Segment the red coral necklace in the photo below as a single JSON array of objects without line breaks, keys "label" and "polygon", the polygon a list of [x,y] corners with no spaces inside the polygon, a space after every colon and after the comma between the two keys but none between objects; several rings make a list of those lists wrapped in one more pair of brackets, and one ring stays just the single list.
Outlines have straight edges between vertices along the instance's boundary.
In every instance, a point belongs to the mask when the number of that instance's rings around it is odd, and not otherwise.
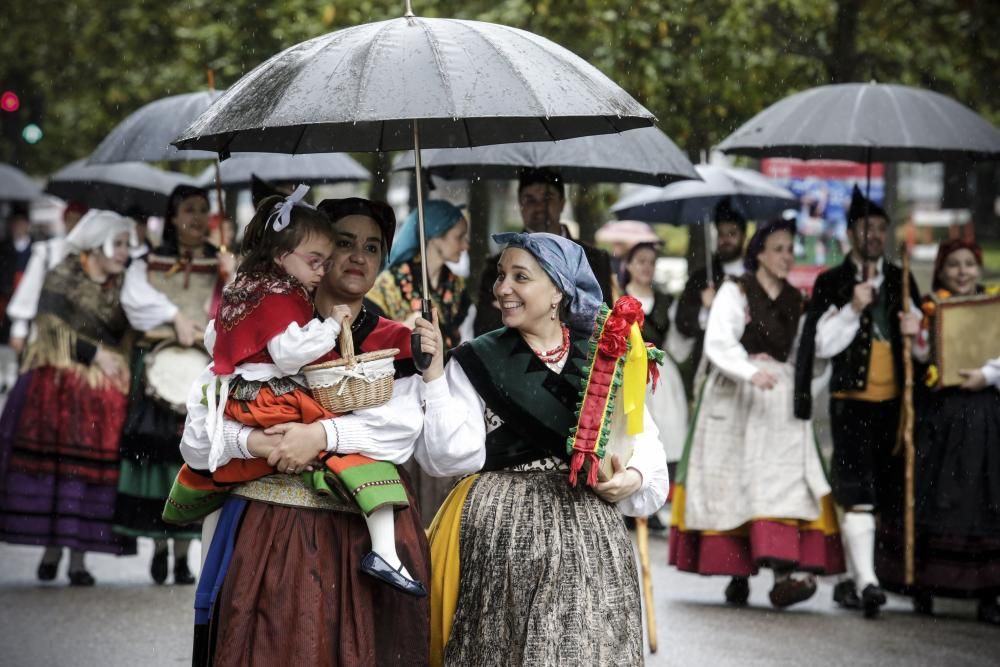
[{"label": "red coral necklace", "polygon": [[566,355],[569,349],[569,333],[568,328],[565,323],[561,324],[562,337],[562,341],[560,345],[550,350],[544,352],[540,352],[532,348],[533,353],[544,363],[549,364],[555,364],[561,361]]}]

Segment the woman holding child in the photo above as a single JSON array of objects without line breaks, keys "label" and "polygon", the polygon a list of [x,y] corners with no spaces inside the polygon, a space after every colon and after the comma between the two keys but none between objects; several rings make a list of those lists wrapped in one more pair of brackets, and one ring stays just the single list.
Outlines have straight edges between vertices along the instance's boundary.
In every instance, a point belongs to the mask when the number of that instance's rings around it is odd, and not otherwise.
[{"label": "woman holding child", "polygon": [[[355,349],[363,352],[396,347],[394,396],[384,405],[306,424],[304,408],[295,414],[297,423],[285,423],[263,430],[232,420],[231,409],[221,425],[222,444],[213,451],[211,416],[198,387],[192,390],[182,447],[189,484],[225,498],[196,596],[195,664],[228,665],[298,663],[322,665],[385,664],[426,664],[429,638],[427,599],[401,581],[429,582],[428,546],[405,474],[401,473],[403,494],[409,505],[392,512],[395,562],[367,569],[365,557],[378,550],[374,530],[356,504],[314,491],[303,474],[328,455],[362,455],[399,465],[409,459],[421,428],[420,385],[410,356],[408,327],[367,313],[362,302],[387,256],[396,222],[389,206],[357,198],[321,202],[318,211],[328,217],[331,247],[318,247],[298,258],[289,251],[278,264],[294,277],[296,260],[322,276],[312,300],[318,317],[336,317],[338,322],[301,325],[327,328],[331,344],[339,330],[340,316],[346,311]],[[257,213],[280,223],[283,202],[264,201]],[[271,468],[267,477],[256,479],[265,459]],[[259,397],[246,397],[249,409],[260,407]],[[214,340],[215,356],[220,357],[222,342]],[[433,339],[422,349],[435,353]],[[295,226],[299,206],[288,222]],[[272,358],[279,351],[266,346]]]}]

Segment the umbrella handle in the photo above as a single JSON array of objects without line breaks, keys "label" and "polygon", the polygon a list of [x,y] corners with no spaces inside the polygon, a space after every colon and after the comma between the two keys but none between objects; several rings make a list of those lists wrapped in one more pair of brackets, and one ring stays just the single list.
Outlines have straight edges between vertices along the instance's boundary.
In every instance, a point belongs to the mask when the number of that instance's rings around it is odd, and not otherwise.
[{"label": "umbrella handle", "polygon": [[[433,354],[422,352],[420,348],[421,344],[421,335],[415,332],[411,334],[411,351],[416,368],[423,373],[429,367],[433,359]],[[421,299],[421,317],[429,322],[433,322],[432,307],[429,299]]]}]

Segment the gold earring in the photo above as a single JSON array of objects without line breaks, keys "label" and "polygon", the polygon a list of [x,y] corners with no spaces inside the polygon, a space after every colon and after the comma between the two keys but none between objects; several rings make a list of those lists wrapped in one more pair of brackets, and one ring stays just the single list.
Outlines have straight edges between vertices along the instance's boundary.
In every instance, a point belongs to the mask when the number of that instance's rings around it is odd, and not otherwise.
[{"label": "gold earring", "polygon": [[550,320],[555,320],[557,316],[557,305],[559,304],[552,303],[551,306],[552,312],[550,316]]}]

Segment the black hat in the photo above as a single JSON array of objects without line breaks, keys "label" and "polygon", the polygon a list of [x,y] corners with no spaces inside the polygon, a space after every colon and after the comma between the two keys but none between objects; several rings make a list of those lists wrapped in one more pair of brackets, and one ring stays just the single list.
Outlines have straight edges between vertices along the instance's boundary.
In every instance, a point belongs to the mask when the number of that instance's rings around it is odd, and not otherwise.
[{"label": "black hat", "polygon": [[544,168],[526,168],[520,172],[519,178],[518,195],[524,188],[538,184],[551,185],[559,191],[561,197],[565,198],[565,188],[562,178],[559,173],[553,170]]},{"label": "black hat", "polygon": [[361,215],[372,218],[380,229],[383,239],[383,265],[388,259],[388,251],[392,244],[396,228],[396,219],[392,207],[386,203],[354,197],[339,199],[325,199],[318,204],[317,208],[329,217],[332,222],[336,222],[341,219],[350,215]]},{"label": "black hat", "polygon": [[714,221],[716,225],[721,224],[736,224],[745,234],[747,225],[747,221],[744,215],[737,210],[733,205],[730,197],[726,197],[719,201],[714,210]]},{"label": "black hat", "polygon": [[874,217],[882,217],[888,221],[889,217],[883,208],[878,205],[874,202],[865,198],[856,184],[853,189],[851,202],[847,216],[847,220],[849,227],[856,221],[864,219],[866,202],[868,207],[867,211],[869,218]]},{"label": "black hat", "polygon": [[287,194],[270,182],[259,177],[255,174],[251,174],[251,197],[253,206],[255,210],[259,207],[260,203],[265,199],[270,196],[278,195],[283,197]]}]

